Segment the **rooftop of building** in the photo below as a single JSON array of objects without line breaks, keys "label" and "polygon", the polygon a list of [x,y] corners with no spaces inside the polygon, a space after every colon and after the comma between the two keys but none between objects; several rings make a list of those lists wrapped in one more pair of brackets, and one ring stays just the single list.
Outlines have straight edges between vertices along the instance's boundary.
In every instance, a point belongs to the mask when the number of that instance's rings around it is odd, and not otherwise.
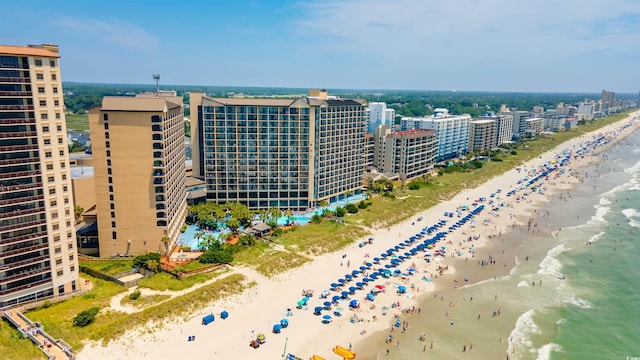
[{"label": "rooftop of building", "polygon": [[215,98],[204,95],[203,98],[212,101],[214,101],[222,105],[237,106],[273,106],[290,107],[296,102],[303,101],[310,106],[319,106],[323,105],[334,106],[366,106],[366,101],[362,99],[354,99],[342,98],[327,95],[326,90],[311,89],[308,96],[296,98],[268,98],[250,97],[242,98],[238,97],[230,98]]},{"label": "rooftop of building", "polygon": [[488,119],[485,118],[481,119],[475,119],[471,121],[471,123],[476,124],[482,124],[491,123],[495,122],[495,119]]},{"label": "rooftop of building", "polygon": [[190,187],[200,185],[204,185],[205,183],[204,181],[194,177],[188,176],[187,175],[185,182],[186,187]]},{"label": "rooftop of building", "polygon": [[56,52],[51,50],[57,49],[59,47],[57,45],[47,44],[42,45],[15,46],[9,45],[0,45],[0,54],[29,56],[58,58],[61,56]]},{"label": "rooftop of building", "polygon": [[100,110],[105,111],[134,111],[157,112],[162,112],[182,106],[183,97],[177,96],[167,96],[166,94],[158,93],[146,93],[142,94],[139,94],[134,97],[120,96],[104,96]]}]

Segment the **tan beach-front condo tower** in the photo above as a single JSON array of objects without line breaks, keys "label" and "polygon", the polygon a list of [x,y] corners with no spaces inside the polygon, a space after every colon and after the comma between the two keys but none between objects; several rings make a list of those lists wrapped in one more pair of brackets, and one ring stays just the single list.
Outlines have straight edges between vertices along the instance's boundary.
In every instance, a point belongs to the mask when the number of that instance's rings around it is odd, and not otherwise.
[{"label": "tan beach-front condo tower", "polygon": [[30,45],[26,47],[0,45],[0,308],[42,298],[69,293],[77,289],[78,270],[73,203],[60,68],[58,45]]},{"label": "tan beach-front condo tower", "polygon": [[210,98],[201,93],[190,93],[192,125],[193,173],[205,181],[208,200],[221,203],[228,202],[240,202],[252,209],[266,209],[274,207],[282,209],[303,210],[314,207],[322,201],[333,202],[351,194],[356,194],[363,188],[365,135],[367,124],[365,101],[357,99],[345,99],[327,95],[326,90],[311,90],[309,96],[296,98]]},{"label": "tan beach-front condo tower", "polygon": [[105,96],[101,105],[88,110],[92,143],[99,245],[100,257],[137,255],[151,251],[167,252],[176,242],[185,219],[187,210],[185,182],[185,160],[183,102],[173,91],[141,94],[134,97],[116,96]]}]

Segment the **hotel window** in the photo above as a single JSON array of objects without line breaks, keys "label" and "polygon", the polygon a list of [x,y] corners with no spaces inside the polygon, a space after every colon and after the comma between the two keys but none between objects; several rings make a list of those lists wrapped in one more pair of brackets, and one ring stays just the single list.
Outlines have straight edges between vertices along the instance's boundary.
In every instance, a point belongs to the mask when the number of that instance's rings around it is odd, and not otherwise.
[{"label": "hotel window", "polygon": [[45,88],[43,87],[38,87],[38,93],[43,94],[45,93]]},{"label": "hotel window", "polygon": [[62,265],[62,259],[60,258],[58,259],[56,259],[56,265]]},{"label": "hotel window", "polygon": [[58,270],[57,272],[57,276],[59,277],[63,276],[63,270]]},{"label": "hotel window", "polygon": [[60,241],[60,236],[56,235],[55,237],[54,235],[54,242],[56,242]]},{"label": "hotel window", "polygon": [[117,234],[114,230],[112,233],[112,239],[115,240],[117,239]]},{"label": "hotel window", "polygon": [[106,148],[110,148],[110,143],[111,142],[107,141],[105,143]]},{"label": "hotel window", "polygon": [[43,130],[44,133],[49,132],[49,127],[47,126],[43,126],[42,130]]},{"label": "hotel window", "polygon": [[50,145],[50,139],[44,139],[44,145]]},{"label": "hotel window", "polygon": [[110,212],[111,218],[115,218],[115,212],[111,211],[113,212]]},{"label": "hotel window", "polygon": [[62,138],[58,138],[58,144],[63,144],[63,139]]},{"label": "hotel window", "polygon": [[51,183],[55,181],[55,178],[53,176],[49,176],[48,178],[48,182],[52,182]]},{"label": "hotel window", "polygon": [[75,265],[71,265],[70,268],[70,272],[75,272]]},{"label": "hotel window", "polygon": [[36,79],[39,80],[44,80],[44,75],[42,73],[38,73],[37,75],[36,73]]},{"label": "hotel window", "polygon": [[64,200],[64,204],[69,204],[69,198],[65,197]]},{"label": "hotel window", "polygon": [[59,150],[59,154],[60,156],[64,156],[64,150]]},{"label": "hotel window", "polygon": [[46,107],[46,100],[39,100],[39,105],[44,107],[45,105]]},{"label": "hotel window", "polygon": [[112,220],[111,225],[114,229],[116,227],[116,223],[117,222],[113,221]]},{"label": "hotel window", "polygon": [[66,180],[67,178],[66,174],[62,174],[62,180]]},{"label": "hotel window", "polygon": [[110,132],[105,132],[105,139],[109,139],[109,135],[110,137],[109,133]]},{"label": "hotel window", "polygon": [[57,254],[61,253],[61,247],[56,247],[54,251],[55,254]]},{"label": "hotel window", "polygon": [[53,87],[53,93],[56,94],[58,93],[58,88],[57,87]]},{"label": "hotel window", "polygon": [[70,255],[69,256],[69,260],[72,261],[74,260],[74,255],[72,254]]},{"label": "hotel window", "polygon": [[45,155],[46,158],[50,158],[52,157],[52,153],[50,152],[46,152]]},{"label": "hotel window", "polygon": [[59,106],[59,100],[54,100],[54,106]]},{"label": "hotel window", "polygon": [[113,186],[110,185],[109,188],[109,192],[113,192]]},{"label": "hotel window", "polygon": [[110,209],[113,210],[115,210],[115,204],[111,203],[110,205]]},{"label": "hotel window", "polygon": [[51,76],[51,80],[56,81],[57,79],[57,75],[54,73],[52,73]]},{"label": "hotel window", "polygon": [[56,112],[55,117],[57,119],[61,119],[61,114],[58,112]]},{"label": "hotel window", "polygon": [[53,170],[53,165],[51,164],[47,164],[46,167],[47,170]]},{"label": "hotel window", "polygon": [[63,192],[67,193],[66,192],[68,191],[68,187],[67,186],[63,186]]},{"label": "hotel window", "polygon": [[55,67],[56,65],[56,64],[55,60],[50,60],[50,65],[51,67]]},{"label": "hotel window", "polygon": [[72,233],[70,232],[67,233],[67,238],[70,239],[72,238]]},{"label": "hotel window", "polygon": [[73,243],[68,243],[68,250],[72,250],[73,248]]},{"label": "hotel window", "polygon": [[49,188],[49,193],[50,195],[54,195],[56,193],[55,188],[51,188],[50,190]]},{"label": "hotel window", "polygon": [[48,119],[48,114],[46,113],[41,113],[41,119],[44,120]]},{"label": "hotel window", "polygon": [[103,119],[104,121],[108,121],[109,120],[108,116],[109,115],[105,113],[104,115],[103,113]]},{"label": "hotel window", "polygon": [[61,125],[57,125],[57,130],[58,132],[62,131],[62,129]]},{"label": "hotel window", "polygon": [[53,226],[52,224],[52,229],[57,231],[58,229],[59,231],[59,226],[58,224],[54,224]]},{"label": "hotel window", "polygon": [[104,129],[107,130],[109,129],[109,124],[107,123],[104,124]]},{"label": "hotel window", "polygon": [[34,62],[35,66],[42,66],[42,60],[40,59],[36,59]]}]

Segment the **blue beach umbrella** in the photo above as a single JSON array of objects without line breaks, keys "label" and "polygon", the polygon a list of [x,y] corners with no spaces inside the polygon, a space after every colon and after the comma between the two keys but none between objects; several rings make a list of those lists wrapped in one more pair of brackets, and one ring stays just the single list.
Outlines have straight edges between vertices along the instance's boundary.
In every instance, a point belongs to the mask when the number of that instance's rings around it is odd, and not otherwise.
[{"label": "blue beach umbrella", "polygon": [[342,298],[339,296],[334,296],[333,295],[332,300],[334,303],[338,303],[338,301]]},{"label": "blue beach umbrella", "polygon": [[323,308],[319,306],[317,307],[315,307],[314,310],[314,315],[320,315],[321,311],[322,313]]}]

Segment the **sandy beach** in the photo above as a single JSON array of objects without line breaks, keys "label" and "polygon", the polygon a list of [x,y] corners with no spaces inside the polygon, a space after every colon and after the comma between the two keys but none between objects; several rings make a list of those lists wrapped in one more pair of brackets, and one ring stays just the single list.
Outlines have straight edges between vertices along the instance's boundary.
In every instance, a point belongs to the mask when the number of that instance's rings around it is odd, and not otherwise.
[{"label": "sandy beach", "polygon": [[[514,228],[536,231],[537,210],[550,199],[569,190],[584,179],[581,169],[597,160],[596,154],[606,151],[608,145],[638,129],[640,120],[622,129],[639,111],[633,113],[626,119],[571,140],[544,154],[473,189],[467,189],[454,197],[414,216],[405,222],[383,229],[371,229],[369,235],[337,253],[320,256],[302,267],[272,278],[266,278],[250,269],[241,267],[233,268],[233,272],[242,274],[257,284],[244,294],[213,303],[189,320],[171,320],[161,324],[149,324],[146,328],[129,330],[124,336],[112,340],[104,347],[98,343],[89,343],[78,354],[79,359],[159,359],[182,358],[185,354],[194,359],[278,359],[289,353],[304,359],[317,355],[327,359],[337,358],[331,349],[337,345],[355,350],[358,359],[376,358],[385,347],[378,338],[385,333],[400,334],[413,317],[422,315],[421,303],[430,298],[438,300],[439,289],[460,287],[507,273],[517,263],[516,249],[505,246],[502,252],[488,256],[487,250]],[[449,233],[436,246],[446,246],[446,256],[437,256],[431,249],[428,256],[422,250],[389,270],[400,269],[406,276],[379,277],[317,317],[313,310],[362,279],[362,273],[337,291],[331,291],[327,299],[320,299],[321,293],[336,282],[381,254],[444,219],[449,222],[434,233],[425,235],[396,253],[400,255],[441,231]],[[518,181],[528,176],[533,177],[545,166],[554,167],[564,150],[573,150],[570,163],[551,172],[537,182],[535,191]],[[582,157],[576,152],[595,138],[595,133],[609,136],[607,144],[602,143]],[[448,231],[448,227],[483,204],[485,208],[459,228]],[[260,333],[266,334],[266,342],[256,350],[248,345]],[[314,290],[314,294],[302,308],[295,307],[305,290]],[[272,327],[283,319],[287,319],[290,325],[277,334],[272,333]],[[377,284],[385,289],[371,301],[365,297]],[[201,325],[202,317],[211,313],[217,320],[206,326]],[[395,335],[387,345],[392,351],[404,338]],[[379,264],[362,270],[370,275],[389,261],[382,260]],[[119,298],[112,301],[112,311],[136,311],[118,306]],[[441,311],[460,306],[442,299]],[[359,300],[359,309],[349,309],[349,300]],[[430,347],[430,341],[418,342],[413,338],[414,346]],[[372,243],[358,248],[359,241],[366,241],[369,236],[374,238]],[[323,315],[331,315],[328,324],[321,321]],[[397,294],[398,286],[406,287],[406,293]],[[219,318],[222,311],[230,313],[228,319]],[[333,315],[337,307],[342,307],[341,316]],[[396,315],[400,320],[400,327],[393,326]],[[440,329],[428,330],[430,338]],[[454,217],[445,217],[444,212],[454,212]],[[493,311],[488,307],[483,313]],[[501,345],[507,350],[507,342]]]}]

